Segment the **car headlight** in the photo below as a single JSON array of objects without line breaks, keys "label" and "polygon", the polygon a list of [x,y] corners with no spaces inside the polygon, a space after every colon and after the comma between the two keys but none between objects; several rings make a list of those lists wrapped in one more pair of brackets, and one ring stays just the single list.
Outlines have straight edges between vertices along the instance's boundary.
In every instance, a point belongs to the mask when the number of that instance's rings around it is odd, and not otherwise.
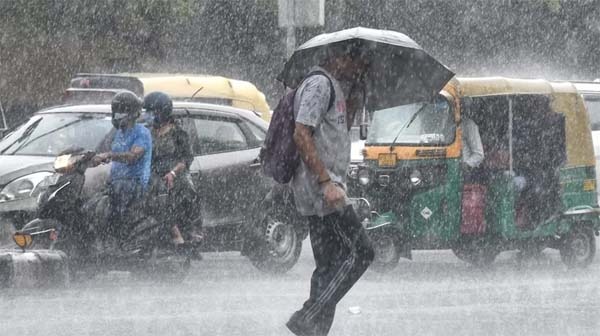
[{"label": "car headlight", "polygon": [[5,186],[0,192],[0,203],[22,199],[32,197],[38,186],[46,177],[54,175],[54,173],[48,172],[38,172],[21,177],[14,180]]},{"label": "car headlight", "polygon": [[364,186],[368,185],[371,182],[371,178],[370,173],[368,169],[360,169],[358,172],[358,179],[360,184]]},{"label": "car headlight", "polygon": [[410,182],[411,182],[413,186],[418,186],[422,181],[422,177],[421,173],[417,170],[415,170],[411,173],[410,178]]}]

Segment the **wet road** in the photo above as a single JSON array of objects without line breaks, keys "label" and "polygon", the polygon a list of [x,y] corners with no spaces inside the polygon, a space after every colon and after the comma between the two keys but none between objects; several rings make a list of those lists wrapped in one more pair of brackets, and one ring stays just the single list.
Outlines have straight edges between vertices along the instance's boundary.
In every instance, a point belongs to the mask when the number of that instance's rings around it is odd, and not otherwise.
[{"label": "wet road", "polygon": [[[502,253],[492,270],[483,271],[474,269],[456,259],[450,251],[431,251],[415,252],[415,262],[403,261],[394,271],[383,275],[369,271],[339,305],[331,335],[600,335],[600,264],[598,260],[586,270],[569,271],[562,265],[556,252],[546,249],[543,259],[519,265],[513,253]],[[284,326],[290,314],[301,305],[308,292],[308,283],[313,264],[307,244],[298,265],[288,274],[275,277],[268,276],[253,268],[248,261],[235,253],[207,254],[204,261],[195,264],[191,276],[182,284],[155,283],[150,281],[136,282],[125,273],[117,273],[72,285],[69,289],[23,290],[0,290],[0,335],[222,335],[291,335]]]}]

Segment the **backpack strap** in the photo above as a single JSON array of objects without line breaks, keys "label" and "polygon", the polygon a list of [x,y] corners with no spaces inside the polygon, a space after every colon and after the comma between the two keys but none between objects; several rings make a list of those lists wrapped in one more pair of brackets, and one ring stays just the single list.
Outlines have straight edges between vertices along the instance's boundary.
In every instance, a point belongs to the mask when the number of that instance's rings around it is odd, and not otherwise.
[{"label": "backpack strap", "polygon": [[333,83],[329,77],[323,71],[317,70],[310,73],[305,78],[305,79],[311,76],[316,75],[321,75],[327,78],[328,81],[330,85],[330,94],[328,106],[327,110],[331,109],[335,101],[335,89]]}]

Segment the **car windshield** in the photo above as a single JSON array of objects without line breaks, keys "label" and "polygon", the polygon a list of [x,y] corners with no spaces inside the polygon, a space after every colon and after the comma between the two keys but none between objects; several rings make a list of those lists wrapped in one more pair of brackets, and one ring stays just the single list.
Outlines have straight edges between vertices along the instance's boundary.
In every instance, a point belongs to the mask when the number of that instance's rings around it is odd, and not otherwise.
[{"label": "car windshield", "polygon": [[46,114],[34,116],[0,141],[0,154],[7,155],[42,155],[55,156],[67,148],[75,146],[90,150],[96,150],[107,136],[112,128],[112,124],[108,116],[85,114]]},{"label": "car windshield", "polygon": [[586,97],[584,100],[589,116],[591,128],[594,132],[600,130],[600,99],[596,98],[597,99],[591,99]]},{"label": "car windshield", "polygon": [[[397,106],[390,108],[374,111],[372,114],[372,120],[367,139],[367,144],[392,144],[396,138],[395,144],[447,144],[453,142],[454,138],[455,125],[452,115],[452,110],[446,100],[442,99],[438,99],[435,103],[417,103]],[[412,122],[409,121],[414,118]]]}]

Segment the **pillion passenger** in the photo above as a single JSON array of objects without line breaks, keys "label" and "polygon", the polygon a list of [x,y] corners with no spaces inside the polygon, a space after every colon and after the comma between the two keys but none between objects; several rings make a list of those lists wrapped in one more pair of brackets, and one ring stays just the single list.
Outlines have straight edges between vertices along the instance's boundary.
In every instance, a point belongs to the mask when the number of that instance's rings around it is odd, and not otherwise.
[{"label": "pillion passenger", "polygon": [[165,188],[168,195],[168,200],[165,209],[160,209],[159,218],[170,228],[174,244],[178,245],[188,241],[194,242],[201,239],[201,223],[197,193],[189,174],[189,168],[194,158],[190,145],[189,134],[177,124],[172,114],[173,110],[173,104],[171,99],[167,94],[160,92],[154,92],[147,95],[144,99],[144,108],[147,113],[152,116],[152,134],[153,144],[152,155],[150,195],[156,196]]}]

